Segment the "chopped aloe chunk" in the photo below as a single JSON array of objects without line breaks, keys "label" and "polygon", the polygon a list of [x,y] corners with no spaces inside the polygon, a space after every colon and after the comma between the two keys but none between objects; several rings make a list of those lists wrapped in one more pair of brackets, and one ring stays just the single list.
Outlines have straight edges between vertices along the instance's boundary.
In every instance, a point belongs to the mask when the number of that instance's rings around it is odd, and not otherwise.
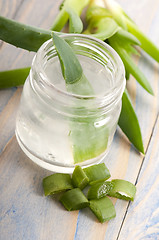
[{"label": "chopped aloe chunk", "polygon": [[96,216],[101,223],[102,223],[111,219],[115,217],[116,215],[115,209],[113,204],[109,198],[108,197],[104,197],[100,199],[92,200],[90,202],[90,208],[92,211]]},{"label": "chopped aloe chunk", "polygon": [[97,164],[83,169],[89,179],[89,184],[92,185],[98,182],[100,182],[106,180],[111,176],[109,171],[107,167],[106,167],[104,163],[100,163],[102,164]]},{"label": "chopped aloe chunk", "polygon": [[68,211],[77,210],[84,208],[90,205],[89,204],[89,203],[87,199],[83,193],[79,188],[75,188],[73,189],[68,191],[64,193],[60,199],[60,201],[63,205]]},{"label": "chopped aloe chunk", "polygon": [[43,187],[45,196],[46,196],[62,192],[63,191],[65,191],[73,188],[73,187],[70,175],[68,174],[57,173],[52,175],[51,175],[43,179]]},{"label": "chopped aloe chunk", "polygon": [[72,182],[74,186],[81,189],[81,190],[85,188],[87,185],[89,181],[89,180],[83,169],[79,166],[76,166],[72,175]]},{"label": "chopped aloe chunk", "polygon": [[119,179],[115,179],[111,181],[113,184],[113,188],[108,194],[109,196],[114,197],[125,200],[129,200],[133,201],[135,197],[136,191],[136,186],[130,182],[125,180]]},{"label": "chopped aloe chunk", "polygon": [[92,199],[99,199],[105,196],[111,191],[113,187],[113,183],[109,181],[104,181],[106,182],[97,183],[91,186],[89,190],[88,191],[87,197],[89,200]]}]

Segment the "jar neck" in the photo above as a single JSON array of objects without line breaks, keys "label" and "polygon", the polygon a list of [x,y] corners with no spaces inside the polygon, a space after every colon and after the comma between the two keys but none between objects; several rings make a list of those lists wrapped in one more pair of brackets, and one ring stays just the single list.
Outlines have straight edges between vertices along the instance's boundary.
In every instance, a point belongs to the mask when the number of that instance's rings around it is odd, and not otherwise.
[{"label": "jar neck", "polygon": [[30,73],[30,77],[31,85],[36,94],[44,101],[59,112],[59,111],[65,114],[68,114],[80,116],[85,116],[87,112],[87,116],[97,115],[98,113],[97,109],[100,109],[101,114],[105,114],[115,107],[121,99],[123,92],[125,88],[125,75],[123,63],[115,51],[108,45],[101,41],[94,38],[83,35],[71,34],[67,34],[62,36],[65,40],[67,40],[77,55],[85,56],[89,58],[92,58],[99,63],[105,68],[109,68],[112,72],[112,78],[111,87],[104,92],[100,94],[89,95],[80,95],[68,92],[61,89],[52,83],[45,71],[47,63],[51,59],[57,59],[57,54],[54,46],[53,45],[52,40],[49,40],[42,45],[35,56],[33,61],[32,66]]}]

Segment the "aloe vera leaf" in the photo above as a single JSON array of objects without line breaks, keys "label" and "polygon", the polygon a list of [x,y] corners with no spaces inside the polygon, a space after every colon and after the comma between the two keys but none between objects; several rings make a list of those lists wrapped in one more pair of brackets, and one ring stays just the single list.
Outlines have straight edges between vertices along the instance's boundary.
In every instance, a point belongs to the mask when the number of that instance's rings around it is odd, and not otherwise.
[{"label": "aloe vera leaf", "polygon": [[69,32],[72,33],[81,33],[83,29],[83,24],[80,18],[76,12],[71,8],[65,8],[67,12],[69,15]]},{"label": "aloe vera leaf", "polygon": [[[100,120],[93,116],[91,117],[87,117],[88,111],[84,106],[76,106],[76,109],[73,110],[76,116],[73,121],[70,121],[70,133],[69,135],[71,140],[74,162],[74,163],[78,163],[95,157],[100,155],[106,150],[108,141],[108,130],[106,126],[96,127],[95,122]],[[85,76],[84,76],[82,68],[75,54],[71,48],[65,40],[59,37],[53,33],[53,41],[58,54],[64,79],[65,79],[67,91],[77,95],[90,96],[94,95],[94,91],[91,85]],[[80,117],[80,112],[82,112],[85,117]],[[99,111],[95,106],[96,113]]]},{"label": "aloe vera leaf", "polygon": [[124,44],[122,45],[124,49],[125,49],[129,56],[131,56],[133,54],[139,56],[140,56],[139,50],[138,52],[137,49],[133,46],[130,44]]},{"label": "aloe vera leaf", "polygon": [[88,27],[84,33],[88,34],[88,30],[92,36],[102,40],[105,40],[109,38],[115,34],[119,29],[119,27],[116,23],[112,18],[107,17],[105,18],[101,18],[97,20],[93,20],[89,23]]},{"label": "aloe vera leaf", "polygon": [[97,20],[104,17],[112,17],[109,11],[106,9],[102,7],[96,6],[92,6],[92,5],[88,7],[86,15],[86,20],[88,24],[92,19]]},{"label": "aloe vera leaf", "polygon": [[123,29],[127,30],[127,25],[125,21],[125,17],[123,13],[122,15],[123,11],[123,10],[117,2],[113,0],[103,0],[105,5],[106,9],[109,10],[115,20]]},{"label": "aloe vera leaf", "polygon": [[81,79],[83,72],[82,68],[78,59],[75,55],[72,49],[64,40],[53,33],[53,36],[52,34],[54,44],[59,58],[63,76],[66,82],[66,84],[71,84],[76,82],[80,79]]},{"label": "aloe vera leaf", "polygon": [[146,52],[155,60],[158,62],[159,62],[159,49],[145,34],[140,31],[140,30],[132,21],[128,20],[127,19],[127,23],[128,29],[132,34],[138,38],[141,43],[141,46],[140,47]]},{"label": "aloe vera leaf", "polygon": [[[75,16],[75,14],[73,18],[72,13],[73,11],[75,13],[79,16],[78,17],[80,16],[83,9],[83,8],[87,6],[89,2],[89,0],[65,0],[63,3],[62,9],[61,9],[54,22],[51,28],[51,30],[56,31],[61,31],[62,29],[65,25],[69,18],[69,14],[71,15],[70,16],[71,22]],[[75,21],[79,23],[79,19]],[[70,12],[71,12],[71,14],[69,13]],[[72,26],[71,27],[72,29]]]},{"label": "aloe vera leaf", "polygon": [[4,71],[0,72],[0,89],[2,88],[6,88],[18,86],[23,85],[29,73],[30,69],[30,67],[26,67],[28,68],[13,69],[15,70]]},{"label": "aloe vera leaf", "polygon": [[[102,153],[106,150],[108,142],[108,138],[109,134],[107,127],[105,126],[100,127],[96,128],[94,123],[100,120],[94,117],[88,118],[87,115],[87,111],[84,107],[77,109],[77,114],[74,109],[74,111],[77,115],[80,114],[80,110],[84,115],[84,112],[86,117],[79,118],[70,124],[71,131],[70,132],[70,136],[72,140],[74,162],[77,163],[84,161],[88,159],[94,158]],[[67,91],[78,95],[82,95],[89,96],[94,94],[94,91],[91,85],[87,79],[83,74],[80,80],[72,84],[67,84]],[[98,112],[97,108],[95,111]],[[78,128],[77,126],[78,123]]]},{"label": "aloe vera leaf", "polygon": [[51,31],[23,24],[13,20],[0,16],[0,39],[17,47],[19,47],[30,51],[34,51],[36,52],[42,44],[46,41],[51,38]]},{"label": "aloe vera leaf", "polygon": [[125,30],[120,28],[117,32],[116,35],[120,40],[121,38],[123,42],[124,39],[125,42],[130,44],[139,45],[141,44],[139,40],[132,34]]},{"label": "aloe vera leaf", "polygon": [[60,10],[60,11],[55,19],[53,24],[50,29],[53,31],[57,31],[57,32],[61,31],[63,27],[64,27],[68,20],[69,16],[67,12],[66,12],[64,8],[64,3],[62,7]]},{"label": "aloe vera leaf", "polygon": [[109,38],[109,42],[111,46],[115,49],[121,58],[123,62],[126,67],[126,68],[135,78],[144,89],[148,92],[153,95],[153,91],[151,86],[146,77],[145,76],[136,65],[129,55],[125,49],[118,44],[117,39],[114,35],[112,38]]},{"label": "aloe vera leaf", "polygon": [[130,76],[130,74],[125,67],[125,74],[126,80],[129,80]]},{"label": "aloe vera leaf", "polygon": [[159,62],[159,48],[143,33],[142,32],[126,13],[124,11],[121,7],[116,1],[112,0],[104,0],[104,1],[106,4],[106,6],[111,13],[113,17],[117,22],[120,26],[132,33],[141,43],[141,48],[145,51],[153,58],[158,62]]},{"label": "aloe vera leaf", "polygon": [[118,124],[130,141],[140,152],[144,154],[144,150],[142,138],[141,132],[138,120],[134,110],[129,96],[127,90],[125,90],[122,97],[122,108],[118,123]]},{"label": "aloe vera leaf", "polygon": [[[77,124],[75,121],[70,124],[71,132],[70,136],[72,140],[74,163],[79,163],[89,159],[95,158],[105,152],[107,148],[109,132],[107,127],[105,126],[98,128],[95,127],[94,124],[97,120],[94,118],[88,120],[87,118],[79,120]],[[77,126],[78,123],[78,128]]]}]

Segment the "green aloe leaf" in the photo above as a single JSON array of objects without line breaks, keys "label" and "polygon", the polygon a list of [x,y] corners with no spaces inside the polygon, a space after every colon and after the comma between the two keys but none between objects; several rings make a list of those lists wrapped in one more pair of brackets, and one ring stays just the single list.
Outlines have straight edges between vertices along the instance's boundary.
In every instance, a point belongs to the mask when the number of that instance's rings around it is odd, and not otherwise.
[{"label": "green aloe leaf", "polygon": [[124,29],[129,31],[131,33],[139,40],[141,44],[141,48],[145,51],[153,58],[158,62],[159,62],[159,48],[144,34],[124,11],[121,7],[116,1],[112,0],[104,0],[105,4],[107,8],[110,12],[115,21]]},{"label": "green aloe leaf", "polygon": [[129,44],[139,45],[141,44],[139,40],[132,34],[125,30],[120,28],[117,32],[116,35],[120,40],[121,38],[122,43],[123,41],[125,42],[122,44],[128,43],[126,44],[130,43]]},{"label": "green aloe leaf", "polygon": [[26,68],[16,69],[13,70],[5,71],[0,72],[0,89],[2,88],[6,88],[18,86],[23,85],[29,73],[30,69],[30,67]]},{"label": "green aloe leaf", "polygon": [[127,51],[122,47],[124,46],[120,46],[118,42],[118,38],[115,37],[117,36],[112,36],[114,37],[109,38],[109,42],[111,46],[115,49],[121,58],[128,72],[132,74],[142,87],[148,92],[153,95],[153,91],[151,86],[146,77],[145,76],[136,65],[132,59]]},{"label": "green aloe leaf", "polygon": [[109,38],[115,34],[119,29],[119,27],[113,19],[108,17],[104,17],[106,18],[101,18],[97,20],[94,20],[90,21],[90,22],[87,29],[82,33],[87,34],[91,34],[92,36],[102,40],[105,40]]},{"label": "green aloe leaf", "polygon": [[89,24],[89,23],[92,19],[97,20],[104,17],[104,18],[107,17],[112,17],[110,13],[107,9],[103,8],[104,7],[94,6],[90,5],[88,8],[86,15],[86,20],[88,24]]},{"label": "green aloe leaf", "polygon": [[145,34],[141,32],[137,26],[136,25],[136,24],[129,20],[127,20],[127,23],[128,29],[132,34],[138,38],[141,43],[141,48],[146,52],[155,60],[158,62],[159,62],[159,49]]},{"label": "green aloe leaf", "polygon": [[83,71],[78,59],[75,55],[72,49],[67,43],[67,42],[53,33],[53,41],[59,58],[61,66],[63,76],[66,81],[66,84],[70,83],[69,84],[77,82],[82,77]]},{"label": "green aloe leaf", "polygon": [[[108,130],[105,125],[100,127],[95,127],[95,123],[97,120],[94,116],[90,117],[87,116],[88,110],[83,106],[77,104],[75,109],[73,110],[75,115],[79,117],[74,117],[74,120],[69,122],[70,131],[69,135],[71,142],[72,151],[74,160],[74,163],[78,163],[83,161],[97,157],[105,151],[107,147],[108,139]],[[94,91],[91,85],[83,73],[82,68],[75,54],[71,48],[65,40],[59,37],[53,33],[53,41],[58,54],[64,79],[65,79],[67,91],[80,96],[92,96],[93,100]],[[83,112],[83,117],[80,117],[80,112]],[[97,112],[100,110],[95,107],[95,111]]]},{"label": "green aloe leaf", "polygon": [[144,149],[143,145],[141,132],[138,120],[134,110],[129,96],[127,90],[125,90],[122,97],[122,108],[118,124],[119,124],[120,127],[125,134],[133,145],[141,152],[144,154]]},{"label": "green aloe leaf", "polygon": [[[63,27],[64,27],[68,20],[69,18],[70,22],[70,30],[74,32],[75,32],[78,30],[79,33],[79,30],[81,27],[82,22],[80,22],[79,17],[80,16],[83,9],[83,8],[87,6],[89,2],[89,0],[65,0],[63,3],[63,4],[59,13],[54,21],[53,25],[51,28],[51,30],[56,31],[61,31]],[[76,30],[76,31],[74,31],[74,27]]]},{"label": "green aloe leaf", "polygon": [[83,24],[79,16],[72,8],[68,7],[64,8],[66,9],[66,11],[69,15],[69,32],[72,33],[81,33],[83,29]]},{"label": "green aloe leaf", "polygon": [[30,51],[34,51],[36,52],[42,44],[46,41],[51,38],[51,31],[23,24],[13,20],[0,16],[0,39],[17,47],[19,47]]}]

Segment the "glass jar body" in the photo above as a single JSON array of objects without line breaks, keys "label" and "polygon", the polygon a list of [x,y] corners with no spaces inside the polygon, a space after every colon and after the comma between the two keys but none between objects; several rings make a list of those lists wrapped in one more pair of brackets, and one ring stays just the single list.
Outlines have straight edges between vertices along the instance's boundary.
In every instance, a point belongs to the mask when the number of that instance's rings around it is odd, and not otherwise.
[{"label": "glass jar body", "polygon": [[85,167],[95,163],[99,163],[104,158],[108,151],[114,135],[121,109],[121,92],[117,100],[112,104],[106,104],[101,107],[98,101],[94,98],[91,100],[83,97],[70,101],[77,102],[73,105],[66,104],[69,102],[69,96],[66,94],[62,95],[62,101],[58,99],[58,90],[53,98],[49,96],[48,91],[43,91],[43,87],[39,87],[39,76],[36,71],[32,69],[29,76],[26,81],[24,86],[16,122],[16,137],[21,147],[28,157],[42,167],[55,172],[63,172],[71,173],[73,170],[75,165],[77,164]]}]

